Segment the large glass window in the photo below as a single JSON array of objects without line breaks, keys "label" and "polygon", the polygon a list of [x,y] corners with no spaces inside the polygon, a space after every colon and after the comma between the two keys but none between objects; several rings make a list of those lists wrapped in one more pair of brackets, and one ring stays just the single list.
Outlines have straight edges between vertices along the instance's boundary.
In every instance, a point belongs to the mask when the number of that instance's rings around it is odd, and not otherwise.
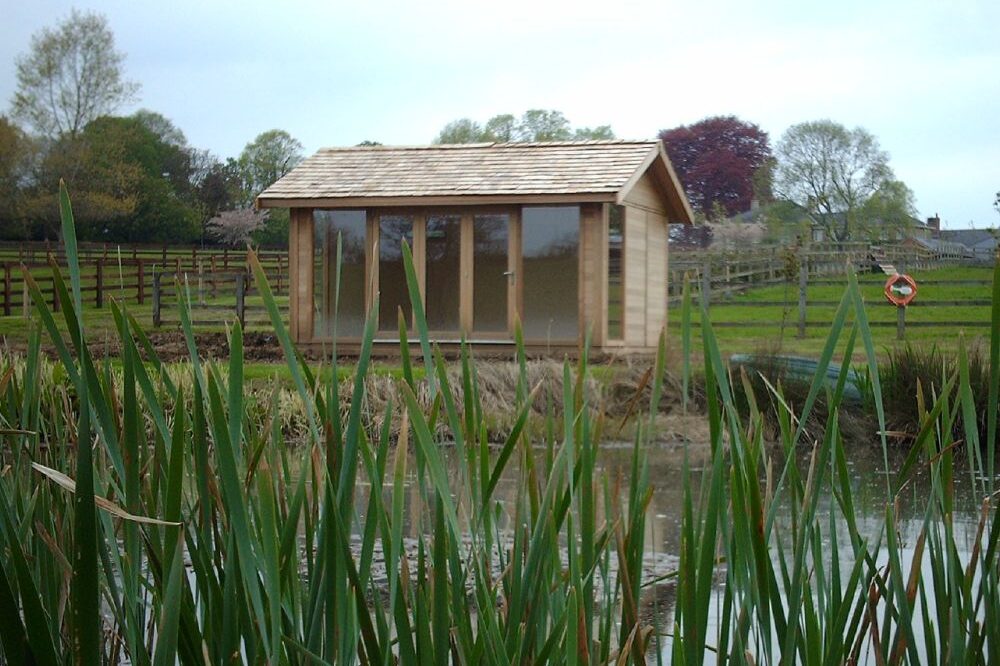
[{"label": "large glass window", "polygon": [[524,336],[529,339],[559,341],[576,340],[579,328],[578,253],[580,229],[580,211],[578,206],[562,207],[523,207],[522,212],[522,251],[523,271],[522,282]]},{"label": "large glass window", "polygon": [[460,327],[460,283],[461,217],[457,215],[431,215],[427,217],[426,230],[426,256],[425,311],[429,330],[440,331],[458,331]]},{"label": "large glass window", "polygon": [[[314,328],[316,337],[330,337],[334,335],[334,318],[336,314],[336,336],[360,337],[363,331],[365,316],[365,245],[366,213],[362,210],[315,210],[313,216],[315,233],[314,254],[314,293],[315,305]],[[341,265],[338,299],[337,280],[337,237],[341,238]]]},{"label": "large glass window", "polygon": [[380,216],[379,230],[379,329],[385,331],[398,331],[398,309],[402,308],[403,315],[408,328],[412,320],[412,309],[408,291],[403,261],[402,244],[404,240],[413,248],[413,216],[392,214]]},{"label": "large glass window", "polygon": [[611,205],[609,212],[608,251],[608,339],[613,340],[622,340],[624,333],[624,272],[623,255],[625,227],[624,222],[624,206]]},{"label": "large glass window", "polygon": [[478,332],[504,333],[507,329],[509,230],[510,218],[508,214],[478,214],[473,217],[473,329]]}]

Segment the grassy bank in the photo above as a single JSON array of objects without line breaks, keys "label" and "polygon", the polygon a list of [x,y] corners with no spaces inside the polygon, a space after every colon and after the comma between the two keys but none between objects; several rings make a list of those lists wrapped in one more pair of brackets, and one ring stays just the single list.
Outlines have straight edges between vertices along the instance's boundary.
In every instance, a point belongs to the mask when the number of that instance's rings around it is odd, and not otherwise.
[{"label": "grassy bank", "polygon": [[[3,461],[0,473],[0,645],[9,663],[367,663],[645,663],[649,661],[749,663],[976,663],[1000,651],[1000,524],[993,504],[1000,325],[991,339],[986,438],[981,447],[960,447],[951,435],[955,414],[976,409],[961,360],[936,395],[925,398],[913,444],[897,476],[886,475],[884,521],[859,529],[838,418],[844,386],[829,389],[817,378],[793,413],[778,386],[754,392],[745,417],[735,405],[733,381],[710,326],[699,331],[709,428],[707,461],[684,474],[678,570],[653,581],[643,575],[647,506],[656,486],[644,462],[664,388],[665,340],[647,381],[631,389],[636,422],[628,476],[612,479],[595,466],[599,440],[608,422],[594,406],[587,355],[534,382],[520,346],[509,401],[514,424],[499,446],[491,446],[478,365],[465,353],[453,374],[428,342],[409,250],[403,247],[422,354],[402,357],[400,394],[376,403],[367,382],[375,323],[369,319],[358,363],[343,377],[334,355],[328,381],[320,381],[296,355],[261,271],[254,270],[285,357],[306,434],[292,446],[280,425],[285,406],[275,399],[251,409],[239,326],[230,330],[230,357],[223,363],[193,357],[180,369],[140,358],[143,337],[126,311],[115,313],[121,372],[108,360],[94,361],[73,306],[61,313],[68,340],[44,304],[36,312],[60,355],[67,382],[43,380],[47,367],[32,353],[0,376]],[[883,394],[860,287],[851,280],[820,355],[821,372],[834,356],[860,354],[873,377],[872,395],[886,453]],[[954,479],[967,473],[983,501],[978,534],[971,548],[957,541],[953,527]],[[929,477],[923,523],[914,543],[901,543],[894,503],[917,473]],[[71,214],[64,194],[64,228],[71,273],[62,302],[79,305]],[[771,404],[779,424],[778,449],[765,445],[761,423]],[[529,438],[524,426],[540,395],[546,395],[542,430]],[[520,488],[513,501],[499,502],[495,490],[503,475],[514,475]],[[826,394],[824,428],[806,433],[821,394]],[[460,469],[448,475],[440,447],[452,446]],[[666,613],[643,613],[650,596],[670,600]],[[381,489],[358,501],[357,486]],[[416,535],[416,545],[403,543],[405,529]]]}]

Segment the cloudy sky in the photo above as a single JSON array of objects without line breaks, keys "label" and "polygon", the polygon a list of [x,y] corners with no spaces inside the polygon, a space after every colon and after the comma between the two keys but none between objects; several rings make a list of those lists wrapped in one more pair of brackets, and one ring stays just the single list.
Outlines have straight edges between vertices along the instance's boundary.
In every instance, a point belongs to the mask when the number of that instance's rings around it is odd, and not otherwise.
[{"label": "cloudy sky", "polygon": [[352,145],[366,139],[389,144],[427,144],[446,122],[463,116],[483,121],[498,113],[547,108],[561,110],[575,126],[609,124],[621,138],[649,138],[658,131],[713,115],[733,114],[760,125],[776,142],[791,123],[825,118],[871,130],[890,154],[895,173],[915,191],[921,216],[939,213],[949,228],[1000,224],[991,202],[1000,186],[1000,5],[996,0],[844,0],[840,2],[623,0],[552,2],[546,0],[382,2],[211,0],[57,2],[7,0],[0,32],[0,113],[8,106],[15,87],[14,58],[28,50],[31,34],[66,17],[72,7],[104,13],[126,58],[127,75],[142,84],[139,104],[173,119],[194,146],[232,157],[261,130],[283,128],[301,141],[308,152],[327,145]]}]

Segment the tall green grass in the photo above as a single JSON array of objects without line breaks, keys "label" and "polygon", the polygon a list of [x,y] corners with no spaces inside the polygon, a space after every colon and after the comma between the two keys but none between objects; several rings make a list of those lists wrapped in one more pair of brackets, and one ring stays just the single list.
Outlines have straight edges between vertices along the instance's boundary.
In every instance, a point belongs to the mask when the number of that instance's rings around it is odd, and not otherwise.
[{"label": "tall green grass", "polygon": [[[505,664],[548,663],[853,663],[869,656],[872,663],[970,663],[997,659],[1000,636],[997,548],[1000,536],[992,497],[1000,340],[993,339],[985,455],[952,439],[957,416],[976,409],[964,359],[920,405],[918,431],[902,470],[885,477],[885,517],[875,535],[858,527],[847,457],[836,419],[844,386],[829,391],[820,379],[835,353],[865,352],[882,433],[872,436],[885,451],[885,416],[874,349],[857,283],[851,278],[822,354],[819,377],[794,409],[775,385],[755,395],[749,377],[729,373],[710,327],[702,327],[711,461],[685,483],[678,571],[655,582],[643,578],[647,508],[655,486],[644,461],[662,392],[667,337],[661,339],[646,412],[637,422],[628,478],[611,478],[600,469],[598,445],[606,423],[586,392],[587,349],[562,367],[560,404],[533,438],[526,430],[530,409],[544,387],[531,384],[518,330],[518,378],[511,429],[500,446],[492,446],[475,363],[463,344],[456,375],[428,339],[409,248],[403,247],[423,371],[417,373],[404,340],[400,399],[387,401],[376,416],[366,388],[376,321],[367,321],[360,356],[346,373],[332,354],[324,380],[297,355],[255,255],[248,257],[283,351],[304,424],[302,441],[286,441],[279,399],[262,412],[246,398],[241,329],[233,324],[226,364],[199,358],[187,308],[179,310],[192,359],[181,373],[164,365],[125,306],[113,305],[121,362],[93,358],[81,322],[75,235],[68,196],[61,192],[70,282],[52,267],[63,304],[62,322],[36,297],[38,322],[27,357],[0,372],[0,648],[7,663]],[[967,470],[984,501],[973,551],[960,547],[953,524],[956,478]],[[930,477],[923,522],[915,543],[902,543],[895,504],[917,474]],[[654,584],[674,586],[676,600],[667,616],[646,617],[642,601]],[[780,433],[777,447],[764,441],[763,409],[774,409]],[[43,331],[61,361],[55,368],[39,359]],[[751,399],[749,412],[738,411],[733,396],[737,381]],[[817,409],[828,412],[823,432],[805,428]],[[520,492],[502,500],[498,485],[515,477]],[[445,465],[443,445],[460,461],[457,474]],[[684,392],[692,369],[684,359]]]}]

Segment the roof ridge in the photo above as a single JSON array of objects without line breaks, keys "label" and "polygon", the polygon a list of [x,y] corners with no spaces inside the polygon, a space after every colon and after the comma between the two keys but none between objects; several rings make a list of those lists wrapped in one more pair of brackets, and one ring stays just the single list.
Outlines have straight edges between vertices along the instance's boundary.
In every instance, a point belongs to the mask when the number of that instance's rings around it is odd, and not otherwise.
[{"label": "roof ridge", "polygon": [[647,145],[651,146],[657,143],[659,139],[588,139],[590,140],[538,142],[486,142],[455,144],[393,145],[361,146],[332,146],[320,148],[318,152],[370,152],[393,151],[424,151],[474,149],[509,149],[529,147],[570,147],[628,145]]}]

